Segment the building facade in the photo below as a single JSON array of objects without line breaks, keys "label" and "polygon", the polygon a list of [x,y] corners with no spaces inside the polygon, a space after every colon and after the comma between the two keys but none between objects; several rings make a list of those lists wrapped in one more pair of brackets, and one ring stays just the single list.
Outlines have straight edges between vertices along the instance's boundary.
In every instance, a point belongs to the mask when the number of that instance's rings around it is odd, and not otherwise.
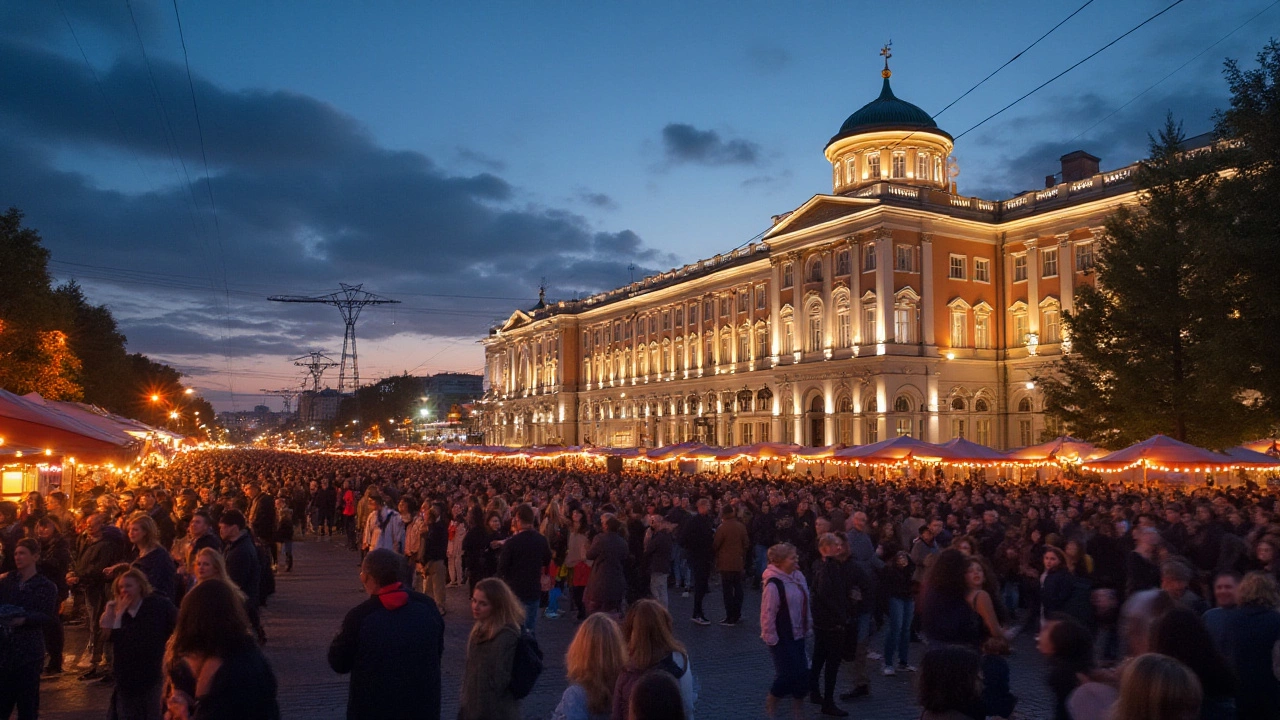
[{"label": "building facade", "polygon": [[515,313],[485,339],[487,391],[482,403],[485,443],[507,445],[658,446],[690,440],[725,446],[772,441],[818,445],[867,443],[907,434],[935,443],[959,436],[1000,449],[1033,444],[1053,428],[1033,379],[1071,347],[1061,319],[1081,285],[1093,284],[1094,255],[1104,220],[1122,205],[1135,203],[1134,166],[1100,173],[1099,159],[1079,150],[1062,157],[1061,177],[1047,177],[1046,187],[997,202],[956,194],[952,138],[923,110],[893,96],[886,65],[881,95],[849,117],[824,149],[832,170],[832,190],[779,217],[759,242],[584,299],[546,303]]}]

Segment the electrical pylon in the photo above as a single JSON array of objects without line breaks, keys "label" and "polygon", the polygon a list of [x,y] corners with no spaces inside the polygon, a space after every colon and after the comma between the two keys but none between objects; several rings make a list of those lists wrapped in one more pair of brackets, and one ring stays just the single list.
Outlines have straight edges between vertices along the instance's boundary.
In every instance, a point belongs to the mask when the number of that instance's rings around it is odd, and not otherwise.
[{"label": "electrical pylon", "polygon": [[401,301],[382,297],[362,290],[363,285],[351,285],[340,283],[340,291],[324,295],[314,296],[282,295],[270,296],[269,301],[297,303],[307,303],[333,305],[339,309],[345,324],[345,329],[338,387],[339,392],[346,390],[348,359],[350,363],[352,377],[351,388],[353,392],[360,387],[355,329],[356,323],[364,307],[370,305],[397,304]]},{"label": "electrical pylon", "polygon": [[320,392],[322,376],[326,369],[339,366],[339,364],[320,351],[311,351],[306,355],[293,359],[294,366],[306,368],[311,378],[312,392]]}]

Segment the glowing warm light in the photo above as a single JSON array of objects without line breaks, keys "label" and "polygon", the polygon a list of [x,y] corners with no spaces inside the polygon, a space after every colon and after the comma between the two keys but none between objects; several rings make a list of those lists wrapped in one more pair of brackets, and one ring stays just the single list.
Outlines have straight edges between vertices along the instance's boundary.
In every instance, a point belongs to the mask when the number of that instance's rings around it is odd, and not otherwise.
[{"label": "glowing warm light", "polygon": [[52,450],[50,449],[45,449],[43,453],[47,456],[51,456],[52,454]]},{"label": "glowing warm light", "polygon": [[196,391],[192,388],[187,388],[184,390],[184,394],[189,395],[195,394],[193,393]]},{"label": "glowing warm light", "polygon": [[945,354],[945,358],[948,360],[954,360],[955,358],[955,353],[951,351],[949,351]]},{"label": "glowing warm light", "polygon": [[150,398],[152,402],[157,402],[160,400],[160,396],[157,394],[151,394]]},{"label": "glowing warm light", "polygon": [[172,419],[176,419],[179,417],[179,413],[176,411],[171,411],[168,416]]},{"label": "glowing warm light", "polygon": [[1025,384],[1025,388],[1029,390],[1034,390],[1036,386],[1035,385],[1034,381],[1027,381]]},{"label": "glowing warm light", "polygon": [[421,408],[419,412],[422,417],[427,417],[430,411],[426,408]]}]

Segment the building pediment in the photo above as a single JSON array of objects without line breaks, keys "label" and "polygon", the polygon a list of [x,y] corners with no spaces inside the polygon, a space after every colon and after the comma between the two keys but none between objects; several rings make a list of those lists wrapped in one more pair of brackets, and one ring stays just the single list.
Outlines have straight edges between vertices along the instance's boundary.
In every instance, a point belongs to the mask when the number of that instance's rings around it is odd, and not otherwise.
[{"label": "building pediment", "polygon": [[499,328],[499,332],[508,332],[533,322],[533,318],[528,314],[523,311],[516,309],[509,317]]},{"label": "building pediment", "polygon": [[765,239],[809,228],[846,217],[859,211],[879,204],[877,200],[826,195],[817,195],[788,215],[766,233]]}]

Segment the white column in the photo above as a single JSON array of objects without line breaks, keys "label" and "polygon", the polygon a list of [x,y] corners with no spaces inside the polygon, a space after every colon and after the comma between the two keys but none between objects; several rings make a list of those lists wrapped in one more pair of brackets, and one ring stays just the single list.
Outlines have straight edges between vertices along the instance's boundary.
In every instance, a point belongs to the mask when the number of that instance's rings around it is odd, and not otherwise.
[{"label": "white column", "polygon": [[769,285],[770,314],[769,329],[771,340],[771,355],[776,358],[781,354],[781,323],[780,318],[781,304],[780,295],[782,275],[782,265],[785,257],[775,256],[770,258],[771,268],[771,279]]},{"label": "white column", "polygon": [[1058,240],[1058,259],[1059,293],[1061,308],[1064,312],[1072,311],[1074,306],[1074,259],[1073,246],[1069,241],[1067,233],[1056,236]]},{"label": "white column", "polygon": [[851,332],[855,346],[863,344],[862,331],[861,284],[862,270],[862,246],[851,236],[848,240],[848,245],[851,256],[850,293]]},{"label": "white column", "polygon": [[829,248],[822,251],[821,260],[823,275],[821,294],[823,313],[822,323],[823,333],[823,348],[828,351],[835,346],[835,309],[832,302],[832,288],[834,269],[834,250]]},{"label": "white column", "polygon": [[877,258],[876,279],[876,343],[885,343],[890,341],[891,334],[888,320],[891,316],[893,301],[893,242],[890,230],[881,228],[877,234],[875,242]]},{"label": "white column", "polygon": [[1039,281],[1041,272],[1039,252],[1033,241],[1028,242],[1026,257],[1028,295],[1027,299],[1028,311],[1028,333],[1039,334]]},{"label": "white column", "polygon": [[922,276],[919,292],[921,299],[921,321],[923,325],[922,332],[923,342],[927,349],[931,349],[935,344],[935,330],[934,313],[935,295],[933,281],[933,258],[932,233],[922,233],[921,246],[922,264],[921,268]]}]

